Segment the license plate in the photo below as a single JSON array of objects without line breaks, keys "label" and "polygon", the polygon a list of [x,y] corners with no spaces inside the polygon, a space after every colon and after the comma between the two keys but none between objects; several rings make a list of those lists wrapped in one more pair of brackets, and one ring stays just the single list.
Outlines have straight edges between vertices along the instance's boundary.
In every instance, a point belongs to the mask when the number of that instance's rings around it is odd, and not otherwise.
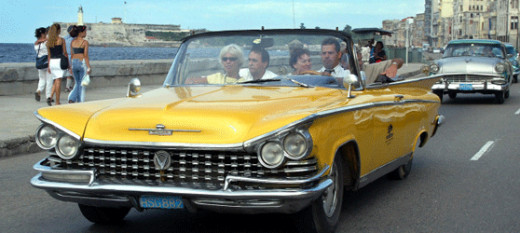
[{"label": "license plate", "polygon": [[183,209],[184,207],[182,200],[182,198],[178,196],[141,196],[139,200],[141,208],[150,208],[169,209]]},{"label": "license plate", "polygon": [[465,91],[469,91],[473,90],[472,84],[459,84],[459,89]]}]

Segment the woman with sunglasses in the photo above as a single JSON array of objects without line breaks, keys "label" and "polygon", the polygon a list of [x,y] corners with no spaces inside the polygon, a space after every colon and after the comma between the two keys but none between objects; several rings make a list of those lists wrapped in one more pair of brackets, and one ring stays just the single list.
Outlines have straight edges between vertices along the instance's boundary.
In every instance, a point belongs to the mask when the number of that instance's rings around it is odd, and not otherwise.
[{"label": "woman with sunglasses", "polygon": [[235,83],[241,78],[239,75],[239,70],[244,62],[244,58],[242,49],[238,45],[234,44],[229,44],[221,49],[219,57],[219,61],[224,69],[224,73],[221,72],[209,75],[207,77],[197,78],[189,78],[186,80],[186,84],[230,84]]},{"label": "woman with sunglasses", "polygon": [[89,45],[88,41],[84,39],[86,36],[87,30],[86,26],[74,26],[69,35],[75,38],[71,43],[71,55],[72,71],[74,78],[75,82],[73,90],[70,93],[68,97],[68,102],[71,103],[80,102],[84,102],[85,87],[81,85],[83,77],[87,74],[90,74],[91,70],[88,51]]}]

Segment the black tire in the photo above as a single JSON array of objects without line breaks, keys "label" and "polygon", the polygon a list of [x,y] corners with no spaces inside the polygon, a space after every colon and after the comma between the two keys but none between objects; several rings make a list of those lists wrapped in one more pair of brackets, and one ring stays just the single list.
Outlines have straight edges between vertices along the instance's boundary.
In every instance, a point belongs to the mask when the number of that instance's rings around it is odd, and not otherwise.
[{"label": "black tire", "polygon": [[390,173],[389,176],[392,179],[398,180],[402,180],[404,179],[410,174],[412,166],[413,161],[413,157],[411,157],[407,163],[407,164],[401,166],[395,170]]},{"label": "black tire", "polygon": [[312,202],[311,206],[310,206],[298,213],[297,218],[297,222],[298,232],[316,232],[321,233],[330,232],[334,232],[337,227],[341,210],[344,190],[343,183],[345,165],[341,156],[337,155],[334,161],[331,172],[331,176],[333,180],[333,184],[316,200]]},{"label": "black tire", "polygon": [[518,75],[514,75],[513,78],[513,83],[518,83]]},{"label": "black tire", "polygon": [[130,207],[121,207],[117,208],[109,207],[99,207],[89,206],[81,204],[78,204],[81,212],[85,218],[94,223],[103,224],[107,224],[121,222],[126,216],[130,210]]},{"label": "black tire", "polygon": [[441,103],[442,103],[443,97],[443,91],[434,91],[434,95],[435,93],[439,98]]},{"label": "black tire", "polygon": [[508,89],[505,93],[505,97],[506,99],[509,98],[510,94],[510,92]]},{"label": "black tire", "polygon": [[457,95],[457,92],[449,92],[448,94],[450,99],[455,99]]},{"label": "black tire", "polygon": [[502,92],[495,92],[495,97],[497,101],[498,104],[503,104],[505,100],[505,91],[500,91]]}]

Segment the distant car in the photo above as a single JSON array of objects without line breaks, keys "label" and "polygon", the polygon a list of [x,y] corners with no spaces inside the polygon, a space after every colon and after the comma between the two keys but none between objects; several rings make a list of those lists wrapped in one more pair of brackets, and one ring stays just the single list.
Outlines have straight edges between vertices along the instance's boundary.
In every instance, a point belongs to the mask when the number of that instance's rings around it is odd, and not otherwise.
[{"label": "distant car", "polygon": [[518,76],[520,73],[520,65],[518,61],[519,57],[518,51],[517,50],[512,44],[506,43],[505,43],[507,54],[507,56],[512,65],[513,71],[513,82],[516,83],[518,82]]},{"label": "distant car", "polygon": [[[250,30],[200,33],[184,38],[162,88],[141,94],[138,79],[131,80],[126,98],[81,103],[40,108],[35,114],[42,123],[36,134],[36,143],[49,154],[33,167],[40,173],[31,180],[31,185],[46,190],[53,198],[78,203],[82,214],[91,222],[110,223],[121,221],[132,207],[140,211],[147,209],[181,209],[194,212],[200,209],[222,212],[255,213],[299,213],[297,226],[306,231],[333,232],[339,222],[345,190],[356,190],[387,174],[403,180],[410,172],[416,148],[424,145],[435,133],[444,118],[437,113],[441,102],[429,88],[440,78],[429,77],[366,85],[354,55],[353,41],[348,33],[332,30]],[[289,44],[296,39],[308,45],[312,58],[320,60],[321,42],[345,43],[351,73],[334,78],[312,70],[308,76],[291,74]],[[248,52],[254,50],[271,54],[268,69],[275,74],[272,78],[250,79],[232,72],[247,68]],[[321,68],[321,61],[314,68]]]},{"label": "distant car", "polygon": [[448,94],[451,99],[456,98],[457,93],[473,93],[494,94],[498,103],[503,103],[509,96],[513,73],[511,63],[507,58],[505,45],[501,42],[496,40],[470,39],[454,40],[449,42],[441,59],[436,60],[429,68],[430,75],[439,75],[443,78],[432,86],[432,90],[442,99],[444,94]]}]

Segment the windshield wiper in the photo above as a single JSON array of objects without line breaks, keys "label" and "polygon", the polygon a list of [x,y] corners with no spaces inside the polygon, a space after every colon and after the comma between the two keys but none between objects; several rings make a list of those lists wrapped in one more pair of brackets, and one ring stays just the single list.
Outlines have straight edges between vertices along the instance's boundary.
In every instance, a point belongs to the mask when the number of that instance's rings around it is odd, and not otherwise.
[{"label": "windshield wiper", "polygon": [[304,87],[309,88],[310,86],[304,83],[302,83],[293,79],[289,78],[287,79],[294,83],[302,87]]},{"label": "windshield wiper", "polygon": [[242,84],[255,83],[259,83],[270,82],[279,81],[282,79],[258,79],[256,80],[252,80],[240,82],[236,83],[238,84]]}]

